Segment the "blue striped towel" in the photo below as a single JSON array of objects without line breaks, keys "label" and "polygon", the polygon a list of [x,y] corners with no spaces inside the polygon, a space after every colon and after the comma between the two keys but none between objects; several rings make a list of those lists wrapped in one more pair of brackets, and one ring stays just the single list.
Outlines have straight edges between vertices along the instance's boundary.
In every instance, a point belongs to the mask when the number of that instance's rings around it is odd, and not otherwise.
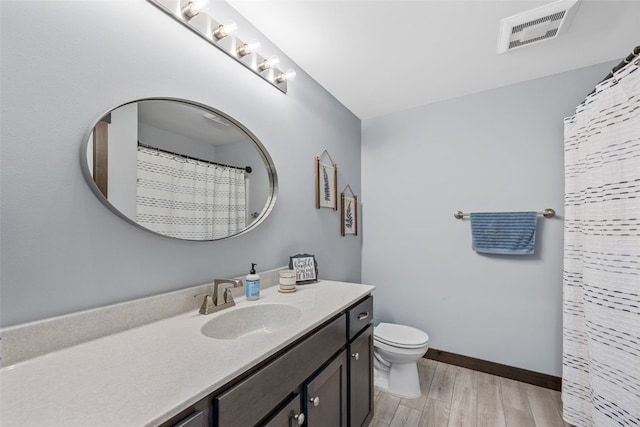
[{"label": "blue striped towel", "polygon": [[515,255],[532,255],[534,251],[537,216],[537,212],[483,212],[470,214],[472,237],[472,247],[474,251],[481,253]]}]

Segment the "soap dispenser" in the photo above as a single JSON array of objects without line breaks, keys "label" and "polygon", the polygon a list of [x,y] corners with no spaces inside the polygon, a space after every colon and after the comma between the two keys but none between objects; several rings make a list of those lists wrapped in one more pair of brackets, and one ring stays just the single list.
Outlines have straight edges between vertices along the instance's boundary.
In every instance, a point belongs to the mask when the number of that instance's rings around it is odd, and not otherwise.
[{"label": "soap dispenser", "polygon": [[256,274],[255,267],[258,264],[252,263],[250,273],[246,277],[245,286],[246,296],[246,300],[252,301],[254,300],[258,300],[260,296],[260,275]]}]

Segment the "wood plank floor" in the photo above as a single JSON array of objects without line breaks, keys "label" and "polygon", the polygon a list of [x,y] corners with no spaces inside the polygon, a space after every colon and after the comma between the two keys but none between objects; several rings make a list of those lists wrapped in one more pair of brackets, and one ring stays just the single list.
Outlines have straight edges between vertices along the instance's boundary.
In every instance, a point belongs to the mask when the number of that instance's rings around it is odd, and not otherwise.
[{"label": "wood plank floor", "polygon": [[418,364],[422,394],[419,398],[411,399],[401,398],[375,388],[375,412],[370,427],[389,427],[404,426],[427,427],[573,427],[562,420],[562,406],[559,392],[552,390],[491,375],[427,359],[421,359]]}]

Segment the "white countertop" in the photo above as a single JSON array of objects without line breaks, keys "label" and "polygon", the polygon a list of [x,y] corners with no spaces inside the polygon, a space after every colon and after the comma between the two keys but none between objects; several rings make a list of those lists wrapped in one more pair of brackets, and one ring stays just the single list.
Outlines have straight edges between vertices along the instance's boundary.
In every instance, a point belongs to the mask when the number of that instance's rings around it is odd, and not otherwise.
[{"label": "white countertop", "polygon": [[302,336],[372,291],[374,286],[330,281],[321,281],[314,284],[299,286],[297,292],[289,294],[279,293],[276,286],[262,290],[259,301],[245,301],[244,297],[236,299],[237,305],[229,310],[256,304],[279,303],[294,305],[302,311],[301,319],[269,334],[257,333],[233,340],[217,340],[202,335],[200,331],[203,324],[219,314],[201,315],[196,312],[186,313],[51,353],[0,369],[0,426],[154,426],[160,424]]}]

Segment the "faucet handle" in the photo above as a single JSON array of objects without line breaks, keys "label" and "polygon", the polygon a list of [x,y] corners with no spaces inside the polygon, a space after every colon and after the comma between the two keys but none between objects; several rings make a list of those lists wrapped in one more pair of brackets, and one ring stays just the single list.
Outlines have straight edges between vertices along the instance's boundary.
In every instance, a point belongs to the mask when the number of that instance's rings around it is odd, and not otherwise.
[{"label": "faucet handle", "polygon": [[232,292],[231,293],[231,288],[226,288],[224,292],[224,302],[227,303],[235,303]]},{"label": "faucet handle", "polygon": [[[208,293],[207,293],[200,308],[199,313],[202,314],[210,314],[215,306],[213,300],[212,296]],[[201,295],[203,294],[199,294],[194,297],[196,297]]]},{"label": "faucet handle", "polygon": [[227,302],[233,302],[233,297],[231,297],[231,301],[228,301],[228,295],[230,295],[229,288],[239,287],[243,286],[241,279],[214,279],[214,291],[213,296],[214,304],[218,306]]}]

